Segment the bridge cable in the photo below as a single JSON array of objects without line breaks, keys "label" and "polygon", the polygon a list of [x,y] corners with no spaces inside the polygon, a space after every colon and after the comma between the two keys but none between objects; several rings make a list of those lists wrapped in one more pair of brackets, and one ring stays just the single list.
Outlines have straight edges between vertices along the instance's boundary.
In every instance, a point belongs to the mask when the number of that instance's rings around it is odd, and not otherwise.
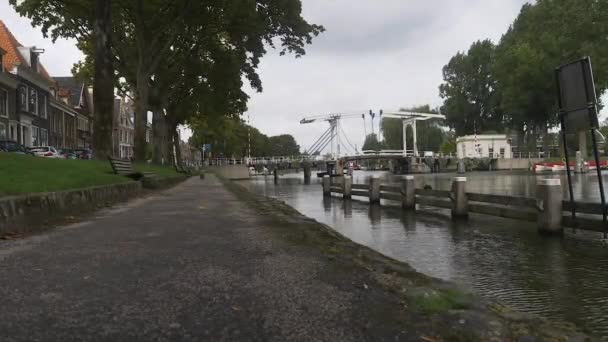
[{"label": "bridge cable", "polygon": [[357,150],[352,144],[348,138],[342,127],[343,126],[339,126],[340,130],[344,136],[346,140],[347,144],[348,143],[355,153],[356,155],[357,151]]},{"label": "bridge cable", "polygon": [[327,137],[330,133],[331,129],[328,129],[311,145],[308,151],[312,151],[318,148],[317,144],[318,145],[320,145]]}]

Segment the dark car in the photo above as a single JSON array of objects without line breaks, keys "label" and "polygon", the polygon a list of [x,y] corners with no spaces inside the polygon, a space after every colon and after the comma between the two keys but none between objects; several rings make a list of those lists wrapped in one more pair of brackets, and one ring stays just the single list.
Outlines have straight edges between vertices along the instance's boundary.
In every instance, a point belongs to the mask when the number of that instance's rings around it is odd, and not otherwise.
[{"label": "dark car", "polygon": [[0,140],[0,151],[3,152],[15,153],[19,154],[30,155],[34,155],[29,149],[13,140],[1,139]]},{"label": "dark car", "polygon": [[74,152],[78,160],[79,159],[84,159],[89,160],[93,159],[93,152],[91,149],[87,148],[82,148],[84,149],[75,149]]},{"label": "dark car", "polygon": [[64,149],[60,150],[60,156],[66,159],[78,159],[78,157],[74,150],[68,149]]}]

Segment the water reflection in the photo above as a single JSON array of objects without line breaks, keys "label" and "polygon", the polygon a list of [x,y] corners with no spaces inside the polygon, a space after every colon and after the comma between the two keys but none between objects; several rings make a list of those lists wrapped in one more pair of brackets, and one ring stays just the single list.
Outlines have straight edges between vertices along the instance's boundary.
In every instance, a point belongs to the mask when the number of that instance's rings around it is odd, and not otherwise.
[{"label": "water reflection", "polygon": [[[601,234],[580,232],[575,235],[569,234],[563,238],[548,238],[537,235],[535,224],[473,214],[468,221],[451,221],[449,211],[430,207],[420,208],[415,212],[407,212],[396,206],[370,206],[365,199],[343,200],[338,197],[323,198],[319,179],[313,178],[310,185],[305,185],[301,175],[283,175],[276,186],[271,178],[262,178],[242,183],[256,192],[281,199],[304,214],[328,225],[356,242],[366,245],[394,258],[405,261],[421,272],[437,277],[458,282],[490,298],[499,300],[517,309],[574,322],[608,338],[608,251],[600,240]],[[476,173],[467,175],[469,191],[527,196],[534,196],[537,176],[523,173]],[[597,200],[597,179],[588,175],[575,175],[575,194],[579,199]],[[418,187],[428,183],[435,189],[450,189],[452,175],[427,175],[417,177]],[[370,173],[356,172],[355,183],[362,183],[369,177]],[[398,178],[383,173],[385,180],[396,182]]]}]

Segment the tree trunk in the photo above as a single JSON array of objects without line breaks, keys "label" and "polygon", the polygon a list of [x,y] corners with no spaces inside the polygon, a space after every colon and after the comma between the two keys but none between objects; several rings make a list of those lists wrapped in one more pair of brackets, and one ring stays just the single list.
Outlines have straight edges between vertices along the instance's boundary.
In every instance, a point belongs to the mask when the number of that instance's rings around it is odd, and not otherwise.
[{"label": "tree trunk", "polygon": [[113,156],[112,145],[114,94],[114,71],[112,62],[111,45],[111,34],[112,30],[111,15],[111,0],[97,0],[95,10],[94,36],[95,42],[94,84],[94,93],[93,98],[94,114],[93,147],[95,152],[94,154],[97,159],[105,159],[109,156]]},{"label": "tree trunk", "polygon": [[153,162],[157,164],[165,164],[170,162],[168,155],[168,145],[166,121],[165,112],[161,109],[156,109],[153,113],[153,120],[152,124],[153,136]]},{"label": "tree trunk", "polygon": [[174,126],[173,129],[173,140],[175,152],[176,156],[175,157],[176,165],[181,166],[182,166],[181,146],[180,142],[181,142],[179,135],[179,133],[176,126]]},{"label": "tree trunk", "polygon": [[134,158],[138,161],[146,161],[146,143],[147,119],[147,115],[149,92],[148,75],[138,70],[136,90],[135,107],[135,125],[134,148]]}]

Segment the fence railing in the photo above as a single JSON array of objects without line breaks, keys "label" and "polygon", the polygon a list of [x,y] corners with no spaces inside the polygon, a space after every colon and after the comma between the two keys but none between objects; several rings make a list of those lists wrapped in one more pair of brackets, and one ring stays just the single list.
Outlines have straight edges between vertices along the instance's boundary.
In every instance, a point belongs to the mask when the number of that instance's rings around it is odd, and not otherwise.
[{"label": "fence railing", "polygon": [[533,222],[537,222],[539,230],[545,232],[561,232],[566,227],[608,233],[608,227],[600,217],[607,208],[598,203],[575,202],[576,212],[585,215],[574,218],[570,215],[573,206],[571,202],[562,200],[562,187],[559,179],[539,180],[537,187],[537,198],[466,192],[466,177],[455,177],[452,186],[452,190],[419,189],[415,187],[415,180],[413,176],[404,176],[400,184],[380,184],[380,178],[374,176],[370,178],[369,184],[352,184],[352,177],[347,176],[332,178],[326,175],[323,179],[323,194],[330,197],[332,193],[342,194],[343,198],[350,198],[354,196],[368,198],[371,204],[379,204],[382,200],[399,201],[405,210],[414,210],[417,204],[422,205],[450,209],[453,217],[467,217],[469,213],[474,213]]}]

